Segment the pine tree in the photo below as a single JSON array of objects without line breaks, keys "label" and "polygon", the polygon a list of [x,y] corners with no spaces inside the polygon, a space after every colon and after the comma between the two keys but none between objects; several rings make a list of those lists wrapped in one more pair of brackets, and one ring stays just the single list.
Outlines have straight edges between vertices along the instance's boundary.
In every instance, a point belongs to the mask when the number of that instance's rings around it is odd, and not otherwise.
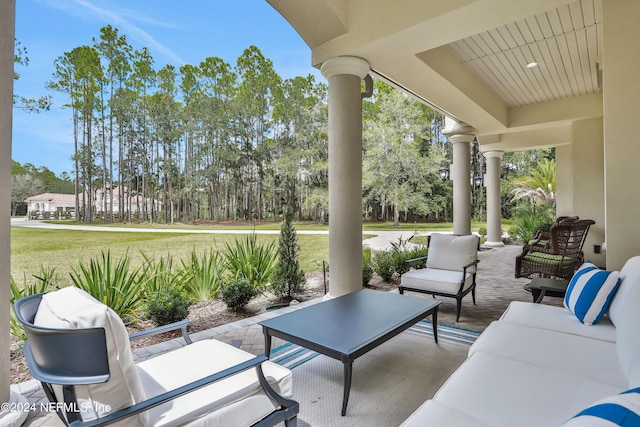
[{"label": "pine tree", "polygon": [[304,272],[301,268],[298,258],[300,247],[298,243],[295,228],[292,223],[293,213],[294,209],[288,207],[285,211],[285,219],[282,225],[279,240],[279,247],[278,251],[279,255],[278,262],[272,284],[273,291],[276,295],[280,295],[284,297],[291,298],[303,291],[306,284],[305,276]]}]

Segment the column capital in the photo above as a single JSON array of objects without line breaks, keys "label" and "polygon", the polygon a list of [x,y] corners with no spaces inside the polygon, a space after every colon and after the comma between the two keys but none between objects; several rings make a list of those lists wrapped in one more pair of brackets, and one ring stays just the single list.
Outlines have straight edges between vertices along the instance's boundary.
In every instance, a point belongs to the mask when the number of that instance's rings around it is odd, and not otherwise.
[{"label": "column capital", "polygon": [[455,122],[452,120],[449,122],[453,122],[453,126],[451,128],[443,129],[442,132],[445,136],[460,134],[470,135],[473,134],[473,128],[465,122]]},{"label": "column capital", "polygon": [[335,57],[328,60],[323,63],[320,70],[324,77],[328,79],[334,75],[343,74],[354,75],[358,76],[361,80],[369,73],[370,69],[369,63],[365,60],[361,58],[348,56],[344,56],[340,57]]},{"label": "column capital", "polygon": [[482,155],[486,158],[497,158],[501,159],[504,154],[504,151],[489,151],[485,152],[482,152]]},{"label": "column capital", "polygon": [[453,126],[448,129],[444,129],[442,132],[449,140],[452,143],[469,143],[476,137],[473,133],[473,128],[469,125],[463,122],[454,122]]}]

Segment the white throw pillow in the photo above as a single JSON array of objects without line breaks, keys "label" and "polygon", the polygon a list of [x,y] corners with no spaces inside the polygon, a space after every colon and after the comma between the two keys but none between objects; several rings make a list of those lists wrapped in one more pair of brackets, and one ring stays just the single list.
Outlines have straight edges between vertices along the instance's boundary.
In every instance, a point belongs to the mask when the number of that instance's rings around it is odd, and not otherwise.
[{"label": "white throw pillow", "polygon": [[640,426],[640,388],[636,388],[601,400],[587,408],[563,424],[563,427],[611,427],[615,426],[628,427]]},{"label": "white throw pillow", "polygon": [[[75,390],[83,420],[90,420],[107,415],[119,409],[128,407],[145,399],[144,392],[132,357],[127,330],[119,316],[111,309],[81,289],[71,286],[43,295],[42,299],[34,320],[36,326],[65,329],[104,328],[108,355],[110,377],[107,382],[99,384],[76,386]],[[142,426],[147,424],[148,414],[142,413],[111,425],[118,426]],[[61,389],[56,388],[56,396],[61,400]]]},{"label": "white throw pillow", "polygon": [[619,272],[615,271],[606,271],[598,269],[595,265],[589,262],[585,262],[574,274],[568,286],[564,301],[564,306],[572,312],[580,321],[586,325],[593,325],[598,323],[608,308],[612,298],[616,291],[619,285]]}]

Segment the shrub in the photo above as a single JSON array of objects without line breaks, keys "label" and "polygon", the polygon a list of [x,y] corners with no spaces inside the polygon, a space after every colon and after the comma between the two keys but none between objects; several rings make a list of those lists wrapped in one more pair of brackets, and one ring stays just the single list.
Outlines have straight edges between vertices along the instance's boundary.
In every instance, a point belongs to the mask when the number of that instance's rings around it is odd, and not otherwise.
[{"label": "shrub", "polygon": [[517,230],[518,237],[525,243],[532,239],[535,235],[537,231],[548,231],[555,220],[555,212],[554,207],[546,203],[532,203],[530,202],[519,205],[514,216],[514,224]]},{"label": "shrub", "polygon": [[247,278],[239,278],[241,279],[232,280],[223,287],[222,292],[222,299],[228,307],[230,309],[236,311],[242,310],[256,294],[256,289]]},{"label": "shrub", "polygon": [[223,279],[224,266],[219,254],[212,249],[199,256],[195,249],[193,249],[187,261],[182,260],[182,271],[176,273],[173,279],[182,283],[185,291],[189,297],[197,301],[207,301],[215,298],[219,295]]},{"label": "shrub", "polygon": [[478,230],[478,235],[479,233],[480,237],[486,237],[488,232],[486,227],[480,227]]},{"label": "shrub", "polygon": [[384,281],[389,281],[392,277],[395,272],[396,261],[394,260],[393,251],[383,251],[378,253],[377,253],[373,259],[372,266],[375,273],[379,275]]},{"label": "shrub", "polygon": [[141,253],[145,261],[141,275],[147,278],[144,290],[145,298],[154,294],[160,291],[164,291],[169,287],[184,290],[185,278],[191,279],[191,274],[186,274],[184,270],[180,270],[174,271],[173,264],[173,257],[169,253],[166,258],[162,257],[158,260],[145,254],[142,250]]},{"label": "shrub", "polygon": [[363,286],[367,285],[371,279],[373,274],[372,263],[372,253],[370,247],[366,246],[368,247],[363,247],[362,252],[362,278]]},{"label": "shrub", "polygon": [[11,308],[10,315],[10,333],[17,338],[24,340],[27,338],[25,333],[13,310],[13,304],[18,300],[27,296],[38,294],[59,288],[58,282],[61,277],[56,273],[55,268],[47,268],[40,266],[40,276],[32,275],[37,280],[31,283],[27,283],[26,276],[23,276],[23,282],[19,287],[13,276],[10,276],[10,304]]},{"label": "shrub", "polygon": [[262,291],[270,281],[276,265],[277,253],[275,250],[275,241],[265,245],[258,244],[256,233],[247,235],[242,239],[236,239],[234,245],[227,243],[224,252],[226,268],[232,280],[243,278],[248,280],[257,291]]},{"label": "shrub", "polygon": [[139,274],[142,268],[131,270],[130,265],[130,256],[125,252],[117,261],[113,261],[110,251],[102,251],[101,256],[90,260],[88,267],[81,262],[72,268],[70,276],[74,286],[84,290],[98,300],[112,309],[122,318],[128,317],[135,318],[136,312],[143,304],[143,290],[145,286],[145,277]]},{"label": "shrub", "polygon": [[183,320],[188,316],[188,309],[190,302],[184,295],[180,289],[168,286],[164,289],[161,289],[149,294],[147,301],[147,308],[144,314],[158,326],[161,326]]},{"label": "shrub", "polygon": [[419,258],[426,257],[428,253],[428,246],[420,246],[410,250],[406,253],[404,267],[403,272],[408,271],[410,267],[417,268],[424,268],[426,261],[425,259],[408,264],[406,261]]},{"label": "shrub", "polygon": [[298,257],[300,250],[295,229],[292,223],[292,210],[288,208],[285,214],[285,220],[282,225],[279,238],[278,255],[278,260],[274,272],[271,287],[275,294],[289,298],[301,293],[304,289],[306,282],[304,271],[301,269]]}]

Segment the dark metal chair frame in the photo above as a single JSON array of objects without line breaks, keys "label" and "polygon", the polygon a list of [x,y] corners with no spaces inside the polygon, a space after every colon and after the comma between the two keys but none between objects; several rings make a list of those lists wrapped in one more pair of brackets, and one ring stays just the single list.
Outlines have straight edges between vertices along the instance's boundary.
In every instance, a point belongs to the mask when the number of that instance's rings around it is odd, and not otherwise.
[{"label": "dark metal chair frame", "polygon": [[[43,294],[37,294],[17,300],[14,305],[16,316],[23,326],[27,336],[23,351],[30,371],[34,378],[40,381],[47,397],[57,410],[60,418],[64,424],[73,427],[90,427],[107,425],[140,413],[223,379],[252,368],[256,369],[259,382],[267,395],[280,407],[253,426],[260,427],[273,426],[282,422],[288,427],[296,427],[299,405],[296,401],[284,398],[272,389],[264,376],[261,365],[269,359],[263,354],[252,359],[126,408],[114,412],[97,420],[81,421],[78,411],[72,410],[78,407],[73,386],[94,384],[106,382],[110,377],[107,355],[107,348],[104,328],[68,329],[45,328],[34,325],[33,322]],[[136,339],[169,331],[180,329],[187,344],[192,343],[186,331],[188,321],[183,321],[130,335],[130,339]],[[53,390],[53,385],[61,385],[64,402],[58,402]]]}]

